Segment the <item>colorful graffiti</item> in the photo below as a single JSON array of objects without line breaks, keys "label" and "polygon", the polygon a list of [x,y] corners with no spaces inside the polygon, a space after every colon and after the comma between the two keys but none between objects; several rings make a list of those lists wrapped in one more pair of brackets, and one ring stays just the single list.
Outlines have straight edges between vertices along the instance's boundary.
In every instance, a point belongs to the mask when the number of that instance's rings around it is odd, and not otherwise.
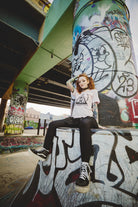
[{"label": "colorful graffiti", "polygon": [[[137,104],[132,106],[133,110],[131,115],[127,102],[136,103],[136,98],[138,90],[138,80],[136,70],[136,65],[133,50],[131,35],[129,29],[129,24],[128,19],[125,8],[116,1],[106,1],[103,2],[99,1],[93,1],[91,5],[89,1],[88,3],[84,4],[83,1],[77,1],[75,11],[73,35],[73,44],[72,67],[72,76],[76,76],[81,73],[85,73],[92,77],[94,80],[96,88],[99,92],[107,96],[112,99],[118,104],[119,112],[116,118],[118,121],[120,118],[120,122],[122,126],[128,126],[133,125],[133,120],[132,115],[134,118]],[[104,123],[102,122],[103,125],[110,125],[110,119]],[[106,117],[108,112],[102,103],[101,104],[105,111]],[[116,122],[112,123],[113,125],[117,125]],[[102,98],[101,102],[103,102]]]},{"label": "colorful graffiti", "polygon": [[24,119],[26,106],[27,102],[28,92],[28,85],[24,83],[24,84],[15,83],[15,85],[14,85],[9,108],[8,115],[6,122],[6,125],[4,133],[7,134],[21,134],[23,132],[24,128]]},{"label": "colorful graffiti", "polygon": [[131,120],[136,128],[138,128],[138,94],[132,98],[127,100],[127,102],[126,102],[129,109],[129,115],[131,118]]},{"label": "colorful graffiti", "polygon": [[0,153],[2,153],[8,151],[13,152],[17,150],[20,150],[32,147],[36,147],[44,145],[43,144],[43,138],[39,137],[39,138],[32,136],[34,137],[26,137],[21,136],[17,137],[16,136],[14,137],[7,137],[1,138],[0,143]]},{"label": "colorful graffiti", "polygon": [[46,161],[39,161],[35,171],[26,186],[19,193],[13,201],[11,207],[15,207],[19,206],[24,207],[44,206],[63,207],[71,206],[72,207],[93,206],[102,207],[107,206],[130,207],[136,207],[138,203],[138,191],[137,178],[138,164],[137,166],[138,156],[137,148],[138,140],[136,131],[127,131],[118,130],[105,130],[93,131],[92,140],[93,144],[90,162],[92,172],[91,176],[90,191],[85,194],[76,192],[74,186],[75,181],[79,175],[79,167],[81,163],[81,159],[79,141],[79,134],[78,130],[58,130],[57,137],[54,138],[52,156]]},{"label": "colorful graffiti", "polygon": [[32,128],[37,129],[38,127],[38,123],[30,120],[25,120],[24,125],[25,128],[29,127]]}]

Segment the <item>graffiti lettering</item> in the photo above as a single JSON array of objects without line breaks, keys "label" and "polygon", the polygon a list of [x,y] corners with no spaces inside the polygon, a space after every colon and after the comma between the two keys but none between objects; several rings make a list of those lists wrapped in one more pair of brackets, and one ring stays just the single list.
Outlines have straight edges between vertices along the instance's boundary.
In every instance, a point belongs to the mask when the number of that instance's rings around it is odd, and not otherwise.
[{"label": "graffiti lettering", "polygon": [[100,91],[104,91],[111,86],[116,95],[128,98],[133,96],[136,94],[138,87],[135,69],[134,64],[131,58],[131,52],[130,41],[128,36],[126,32],[120,29],[114,29],[110,31],[108,27],[101,27],[96,30],[92,32],[90,29],[82,32],[79,37],[73,49],[72,67],[72,71],[74,76],[84,72],[92,76],[95,82],[96,88]]},{"label": "graffiti lettering", "polygon": [[[136,206],[137,190],[137,173],[138,167],[136,162],[138,161],[138,153],[135,151],[138,143],[137,135],[132,130],[132,134],[128,131],[125,132],[120,130],[118,131],[115,130],[99,131],[92,135],[94,153],[92,153],[91,166],[92,170],[90,190],[85,197],[81,194],[78,194],[74,189],[74,182],[77,178],[79,174],[79,168],[81,161],[79,142],[79,132],[76,130],[71,132],[70,130],[58,130],[57,137],[54,138],[53,149],[51,158],[45,162],[39,162],[35,172],[23,192],[24,202],[31,204],[37,202],[37,198],[42,201],[40,194],[41,193],[49,204],[55,199],[59,201],[57,204],[52,206],[66,207],[70,206],[74,207],[85,206],[120,206],[125,207]],[[32,192],[34,183],[35,183],[36,189],[31,199],[27,197],[28,191]],[[18,196],[14,203],[18,202]],[[37,177],[38,183],[36,184],[35,182]],[[70,136],[72,132],[72,140]],[[58,148],[58,154],[56,153]],[[122,199],[118,199],[119,196]],[[50,196],[52,196],[50,201]],[[129,200],[127,196],[129,196]]]},{"label": "graffiti lettering", "polygon": [[122,90],[122,93],[126,93],[124,94],[129,95],[128,93],[133,91],[134,89],[134,82],[132,78],[131,79],[130,74],[126,73],[121,73],[123,74],[119,77],[118,75],[118,79],[120,84],[116,91],[117,95],[118,94],[120,93],[117,91]]},{"label": "graffiti lettering", "polygon": [[124,51],[126,48],[130,48],[129,41],[129,39],[128,34],[127,36],[124,32],[120,33],[122,32],[116,32],[114,35],[115,38],[118,43],[118,46],[120,46],[124,48]]}]

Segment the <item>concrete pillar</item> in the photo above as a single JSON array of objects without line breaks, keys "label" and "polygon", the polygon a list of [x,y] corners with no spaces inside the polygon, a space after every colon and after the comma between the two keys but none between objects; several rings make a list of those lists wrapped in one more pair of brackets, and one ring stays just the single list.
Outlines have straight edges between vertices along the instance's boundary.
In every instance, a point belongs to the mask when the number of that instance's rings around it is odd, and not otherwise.
[{"label": "concrete pillar", "polygon": [[2,99],[1,101],[0,108],[0,132],[4,131],[3,130],[4,121],[5,117],[5,113],[7,102],[7,100],[6,99]]},{"label": "concrete pillar", "polygon": [[101,125],[121,126],[132,126],[138,123],[138,110],[135,109],[138,107],[138,100],[137,96],[138,92],[138,82],[136,69],[136,65],[129,22],[129,12],[124,0],[95,0],[91,1],[87,0],[76,0],[74,12],[73,39],[72,71],[72,75],[75,76],[81,73],[86,73],[94,79],[96,88],[99,92],[101,102],[99,105],[99,119]]},{"label": "concrete pillar", "polygon": [[19,81],[15,81],[13,88],[12,95],[11,94],[11,99],[9,108],[8,115],[6,122],[6,127],[4,133],[7,134],[22,134],[24,130],[24,120],[26,107],[28,95],[28,85],[24,82]]}]

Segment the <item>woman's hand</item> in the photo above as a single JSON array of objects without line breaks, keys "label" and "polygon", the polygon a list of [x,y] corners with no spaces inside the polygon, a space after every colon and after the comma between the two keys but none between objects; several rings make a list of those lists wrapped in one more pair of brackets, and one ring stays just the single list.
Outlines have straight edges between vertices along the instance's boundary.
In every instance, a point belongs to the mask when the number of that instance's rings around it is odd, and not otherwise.
[{"label": "woman's hand", "polygon": [[107,129],[107,128],[98,124],[98,127],[101,129]]},{"label": "woman's hand", "polygon": [[69,79],[66,83],[72,83],[79,77],[77,76],[74,77]]},{"label": "woman's hand", "polygon": [[70,91],[73,92],[74,90],[73,83],[78,77],[77,75],[76,77],[70,78],[66,83],[67,86]]}]

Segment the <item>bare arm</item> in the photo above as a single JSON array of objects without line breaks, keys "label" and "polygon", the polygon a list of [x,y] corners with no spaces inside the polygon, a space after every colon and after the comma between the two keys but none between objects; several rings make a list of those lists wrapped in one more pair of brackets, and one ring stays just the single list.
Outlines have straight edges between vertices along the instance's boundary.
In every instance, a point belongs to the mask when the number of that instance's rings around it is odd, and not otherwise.
[{"label": "bare arm", "polygon": [[93,106],[93,115],[96,120],[98,124],[99,128],[104,129],[105,129],[107,128],[100,125],[99,124],[99,120],[98,111],[98,107],[96,103],[94,103]]},{"label": "bare arm", "polygon": [[97,104],[95,103],[93,103],[93,115],[97,122],[98,123],[99,123],[98,110]]},{"label": "bare arm", "polygon": [[70,78],[66,83],[67,86],[70,91],[73,92],[74,90],[73,83],[78,77],[77,75],[76,77]]}]

